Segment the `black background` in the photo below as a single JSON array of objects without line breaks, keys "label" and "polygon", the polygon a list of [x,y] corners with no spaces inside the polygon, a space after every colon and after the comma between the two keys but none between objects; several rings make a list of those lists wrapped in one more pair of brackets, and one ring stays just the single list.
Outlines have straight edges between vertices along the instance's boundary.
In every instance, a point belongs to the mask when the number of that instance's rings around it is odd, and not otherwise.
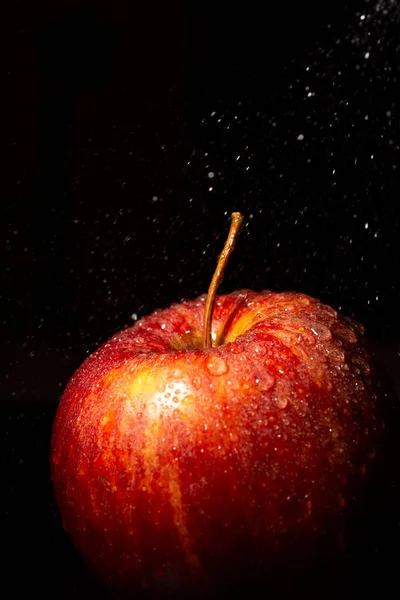
[{"label": "black background", "polygon": [[61,392],[73,371],[91,351],[114,332],[155,309],[206,291],[227,231],[232,210],[242,210],[246,223],[221,288],[294,289],[314,295],[364,323],[391,375],[399,372],[400,302],[399,180],[400,10],[391,0],[310,3],[194,2],[110,2],[12,0],[4,9],[1,22],[2,56],[2,134],[0,142],[2,171],[1,239],[3,243],[0,298],[4,376],[1,381],[3,452],[3,479],[6,483],[4,512],[5,546],[16,588],[52,594],[52,579],[57,577],[65,598],[94,592],[95,585],[63,535],[48,480],[48,451],[51,424]]}]

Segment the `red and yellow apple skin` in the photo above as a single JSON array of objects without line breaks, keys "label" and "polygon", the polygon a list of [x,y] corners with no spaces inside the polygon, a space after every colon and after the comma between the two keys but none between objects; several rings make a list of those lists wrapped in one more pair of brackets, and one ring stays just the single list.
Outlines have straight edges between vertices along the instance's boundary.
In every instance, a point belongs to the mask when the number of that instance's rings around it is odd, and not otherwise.
[{"label": "red and yellow apple skin", "polygon": [[298,565],[346,544],[346,514],[359,499],[374,463],[384,425],[380,412],[380,395],[373,360],[363,342],[362,327],[305,294],[243,291],[217,296],[211,331],[215,347],[201,349],[205,296],[154,313],[117,334],[85,360],[69,382],[58,409],[53,430],[51,456],[52,479],[64,525],[85,560],[104,581],[123,588],[184,591],[222,589],[223,584],[261,578],[268,588],[268,575],[292,559]]}]

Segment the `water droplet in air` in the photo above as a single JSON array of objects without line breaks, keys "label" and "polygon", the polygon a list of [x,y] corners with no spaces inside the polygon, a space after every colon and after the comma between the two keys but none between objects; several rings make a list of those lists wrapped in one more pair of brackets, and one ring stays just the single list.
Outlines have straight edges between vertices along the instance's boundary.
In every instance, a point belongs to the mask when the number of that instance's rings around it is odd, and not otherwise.
[{"label": "water droplet in air", "polygon": [[206,367],[208,371],[211,375],[218,376],[224,375],[228,372],[229,368],[225,360],[218,356],[211,356],[208,360]]}]

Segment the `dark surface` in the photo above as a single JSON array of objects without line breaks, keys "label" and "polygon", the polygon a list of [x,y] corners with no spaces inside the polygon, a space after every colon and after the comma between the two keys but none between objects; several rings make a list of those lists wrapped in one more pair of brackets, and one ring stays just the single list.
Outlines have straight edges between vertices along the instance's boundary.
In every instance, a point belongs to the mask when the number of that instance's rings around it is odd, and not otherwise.
[{"label": "dark surface", "polygon": [[[241,210],[248,221],[228,268],[223,288],[294,289],[315,295],[347,314],[365,323],[385,364],[399,386],[400,317],[399,130],[400,9],[391,0],[311,3],[269,3],[264,16],[254,3],[161,1],[140,4],[119,0],[113,2],[22,0],[8,3],[1,20],[3,125],[1,141],[2,181],[0,237],[3,242],[0,294],[3,370],[0,387],[4,504],[2,519],[5,579],[11,581],[14,598],[25,592],[66,598],[102,595],[62,531],[49,480],[49,439],[57,402],[68,379],[89,352],[116,331],[154,309],[206,291],[233,210]],[[400,545],[396,518],[374,562],[363,569],[384,590],[392,584]]]}]

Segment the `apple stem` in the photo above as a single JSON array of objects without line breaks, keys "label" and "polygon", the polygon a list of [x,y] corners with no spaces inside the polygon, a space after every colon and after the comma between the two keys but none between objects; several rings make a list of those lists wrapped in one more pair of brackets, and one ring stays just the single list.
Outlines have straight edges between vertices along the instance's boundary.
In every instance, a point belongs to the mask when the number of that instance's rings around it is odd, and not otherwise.
[{"label": "apple stem", "polygon": [[229,233],[223,249],[219,256],[217,266],[210,285],[208,291],[205,307],[203,330],[203,348],[208,348],[212,347],[212,316],[217,290],[223,279],[225,269],[229,259],[233,251],[243,223],[244,218],[242,214],[238,212],[233,212],[231,216],[231,223]]}]

